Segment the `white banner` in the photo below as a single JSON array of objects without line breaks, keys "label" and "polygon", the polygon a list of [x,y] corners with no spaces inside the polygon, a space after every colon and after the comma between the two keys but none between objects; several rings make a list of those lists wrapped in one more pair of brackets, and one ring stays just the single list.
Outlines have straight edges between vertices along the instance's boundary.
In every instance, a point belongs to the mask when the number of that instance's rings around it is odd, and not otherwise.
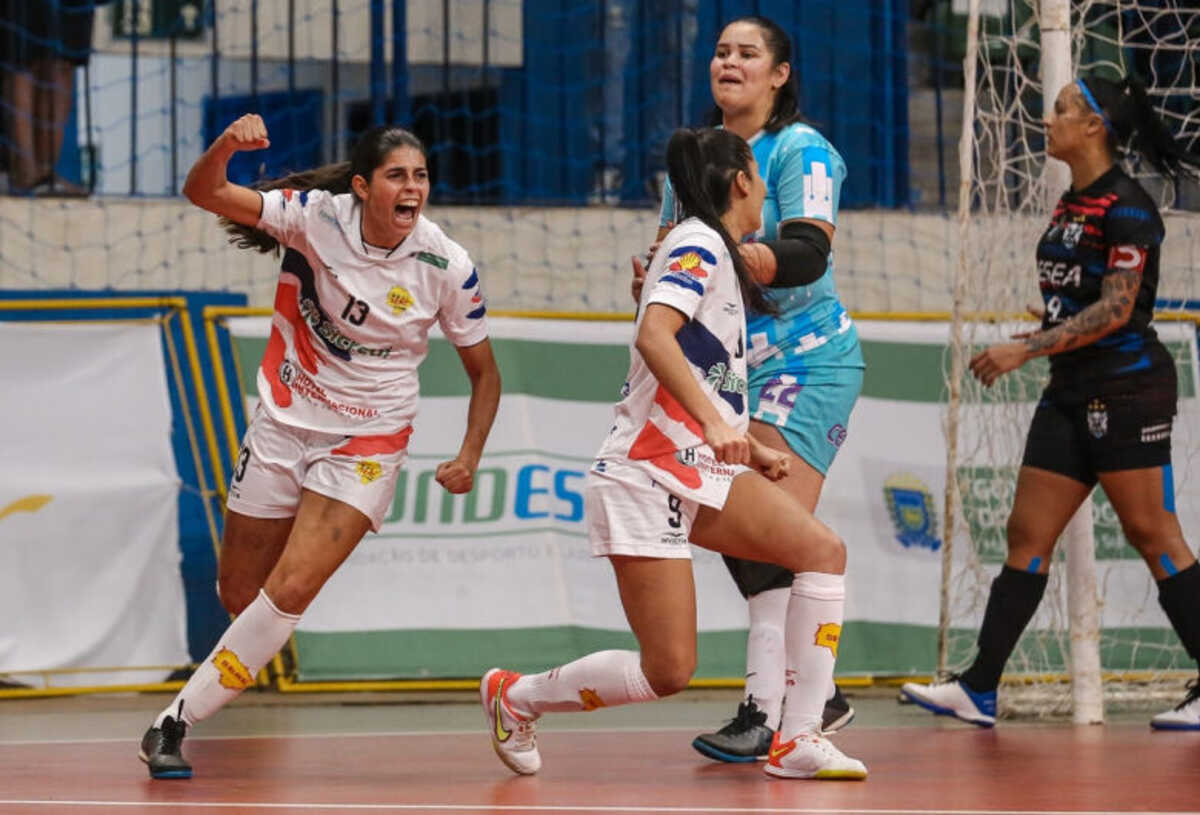
[{"label": "white banner", "polygon": [[[24,683],[41,685],[37,670],[185,664],[189,661],[185,638],[186,613],[179,567],[178,508],[179,480],[170,441],[171,413],[158,325],[154,324],[45,324],[0,322],[0,449],[5,450],[0,470],[0,648],[0,673]],[[169,671],[83,673],[54,676],[51,685],[100,685],[160,681]]]},{"label": "white banner", "polygon": [[[421,369],[423,396],[410,447],[410,460],[386,523],[377,535],[369,535],[318,595],[297,630],[303,652],[321,653],[323,669],[354,673],[364,649],[406,648],[404,638],[345,638],[345,647],[331,645],[333,638],[367,632],[475,632],[452,647],[488,647],[491,636],[528,629],[628,630],[607,561],[590,558],[582,511],[583,476],[612,421],[612,408],[629,361],[625,350],[633,324],[493,319],[492,338],[506,383],[501,407],[477,476],[476,488],[468,497],[447,495],[432,479],[437,463],[452,456],[463,436],[467,404],[465,378],[456,391],[445,370],[434,370],[432,359]],[[943,364],[948,328],[945,324],[867,322],[858,324],[869,364],[863,393],[826,484],[816,514],[847,541],[848,561],[847,636],[839,671],[909,672],[930,669],[937,626],[945,491]],[[1037,391],[1036,368],[1025,373],[1030,390],[1014,402],[989,404],[978,399],[964,408],[959,477],[971,485],[963,511],[977,538],[988,544],[974,553],[962,542],[955,559],[978,566],[979,581],[961,590],[983,593],[1004,557],[1003,531],[1012,500],[1012,485]],[[1099,492],[1097,511],[1105,626],[1164,628],[1168,624],[1156,602],[1146,601],[1154,585],[1145,566],[1125,544],[1110,508]],[[1200,540],[1200,473],[1190,473],[1187,464],[1200,451],[1200,409],[1195,398],[1194,340],[1189,340],[1190,326],[1167,326],[1161,331],[1177,347],[1191,346],[1190,375],[1175,438],[1177,505],[1186,535]],[[717,555],[694,548],[699,632],[741,631],[748,624],[745,605]],[[265,338],[266,325],[259,320],[234,323],[234,335]],[[435,362],[449,368],[459,364],[451,352]],[[954,622],[967,627],[979,624],[977,617]],[[999,337],[1006,327],[983,328]],[[252,371],[258,359],[241,360]]]}]

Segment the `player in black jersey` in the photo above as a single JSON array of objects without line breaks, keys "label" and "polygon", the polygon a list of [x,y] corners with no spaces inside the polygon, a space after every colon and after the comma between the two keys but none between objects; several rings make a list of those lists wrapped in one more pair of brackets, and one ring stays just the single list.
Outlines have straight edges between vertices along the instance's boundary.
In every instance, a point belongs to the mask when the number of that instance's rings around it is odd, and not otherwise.
[{"label": "player in black jersey", "polygon": [[[971,371],[985,386],[1037,356],[1050,356],[1051,378],[1032,420],[1007,530],[1008,555],[1001,572],[992,584],[974,662],[965,673],[934,685],[905,684],[901,693],[920,706],[983,726],[995,724],[996,689],[1004,666],[1042,598],[1055,541],[1098,481],[1119,516],[1126,537],[1147,563],[1159,585],[1159,601],[1189,655],[1200,663],[1200,565],[1186,543],[1175,512],[1170,443],[1176,399],[1175,364],[1150,325],[1155,300],[1164,227],[1153,200],[1116,162],[1127,145],[1171,181],[1197,174],[1200,158],[1179,147],[1149,104],[1141,84],[1129,77],[1120,84],[1091,76],[1064,86],[1046,120],[1047,153],[1071,167],[1071,186],[1061,198],[1037,247],[1037,266],[1044,307],[1041,329],[989,347],[970,360]],[[1200,730],[1200,680],[1191,682],[1182,704],[1152,718],[1152,728]]]}]

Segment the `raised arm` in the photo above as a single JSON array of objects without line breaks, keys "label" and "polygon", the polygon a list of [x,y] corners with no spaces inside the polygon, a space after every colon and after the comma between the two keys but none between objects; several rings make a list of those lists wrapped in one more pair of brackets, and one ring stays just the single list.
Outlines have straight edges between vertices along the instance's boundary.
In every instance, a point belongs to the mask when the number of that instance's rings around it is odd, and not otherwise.
[{"label": "raised arm", "polygon": [[270,145],[267,130],[261,117],[255,114],[246,114],[229,125],[196,162],[189,172],[182,192],[193,204],[237,223],[252,227],[257,226],[262,212],[262,197],[257,191],[230,182],[227,177],[227,164],[235,152],[264,149]]},{"label": "raised arm", "polygon": [[648,307],[639,328],[635,346],[658,381],[667,391],[700,426],[705,440],[713,450],[717,459],[723,463],[746,464],[750,462],[749,443],[746,436],[738,433],[723,420],[713,403],[706,396],[693,376],[676,335],[686,322],[685,314],[667,305],[653,301]]}]

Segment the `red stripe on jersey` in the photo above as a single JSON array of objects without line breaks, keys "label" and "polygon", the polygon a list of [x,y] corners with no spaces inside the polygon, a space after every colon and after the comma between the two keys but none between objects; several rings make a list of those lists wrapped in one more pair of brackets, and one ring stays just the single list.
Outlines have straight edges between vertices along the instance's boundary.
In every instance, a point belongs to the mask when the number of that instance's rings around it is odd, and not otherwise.
[{"label": "red stripe on jersey", "polygon": [[284,359],[285,345],[281,332],[277,326],[272,326],[270,337],[261,364],[261,368],[270,386],[272,397],[275,404],[283,409],[291,405],[292,400],[291,389],[281,381],[279,371]]},{"label": "red stripe on jersey", "polygon": [[1118,197],[1115,193],[1108,193],[1100,197],[1084,196],[1078,196],[1078,200],[1086,204],[1093,204],[1107,207],[1113,203]]},{"label": "red stripe on jersey", "polygon": [[1068,203],[1067,207],[1071,212],[1079,214],[1101,216],[1105,215],[1108,209],[1106,206],[1089,206],[1073,203]]},{"label": "red stripe on jersey", "polygon": [[1147,252],[1145,248],[1132,245],[1118,245],[1111,248],[1108,260],[1108,268],[1136,271],[1139,275],[1143,272],[1147,257]]},{"label": "red stripe on jersey", "polygon": [[303,368],[314,376],[318,371],[318,356],[312,343],[307,322],[300,315],[298,303],[299,295],[299,288],[296,284],[285,281],[281,278],[277,285],[275,304],[275,310],[289,322],[292,327],[296,355]]},{"label": "red stripe on jersey", "polygon": [[406,448],[413,429],[409,426],[394,434],[390,434],[352,437],[349,442],[331,451],[334,455],[359,456],[367,456],[375,454],[385,455],[397,452]]},{"label": "red stripe on jersey", "polygon": [[1103,230],[1099,227],[1094,225],[1088,224],[1083,224],[1083,233],[1090,235],[1103,235]]},{"label": "red stripe on jersey", "polygon": [[654,402],[661,406],[668,417],[683,424],[699,438],[704,439],[701,426],[663,386],[659,384]]},{"label": "red stripe on jersey", "polygon": [[677,459],[675,444],[655,425],[651,421],[647,421],[629,453],[631,459],[648,461],[655,466],[673,475],[684,485],[691,488],[697,488],[701,486],[702,481],[697,470],[684,464]]}]

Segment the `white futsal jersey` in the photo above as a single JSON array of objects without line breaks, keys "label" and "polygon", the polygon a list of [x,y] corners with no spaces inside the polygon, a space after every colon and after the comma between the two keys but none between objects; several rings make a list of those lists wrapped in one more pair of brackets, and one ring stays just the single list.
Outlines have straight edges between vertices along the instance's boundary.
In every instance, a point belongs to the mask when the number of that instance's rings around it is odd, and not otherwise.
[{"label": "white futsal jersey", "polygon": [[365,244],[361,234],[361,205],[353,194],[333,195],[323,190],[299,191],[285,189],[264,192],[259,228],[277,238],[286,248],[276,293],[271,335],[256,379],[262,406],[278,422],[310,430],[358,436],[393,434],[406,428],[416,414],[419,391],[417,369],[427,352],[429,331],[435,320],[454,346],[471,346],[487,338],[485,311],[478,275],[466,251],[424,216],[420,216],[411,234],[391,252]]},{"label": "white futsal jersey", "polygon": [[[649,268],[642,293],[635,335],[649,303],[661,303],[675,308],[689,319],[676,336],[697,382],[731,428],[744,433],[748,428],[745,349],[745,314],[740,288],[727,248],[717,232],[696,218],[681,221],[664,239]],[[721,509],[733,477],[745,468],[718,463],[703,438],[700,426],[659,383],[634,345],[630,347],[631,365],[621,401],[615,406],[615,424],[596,457],[594,472],[616,474],[607,462],[634,466],[678,496]]]}]

